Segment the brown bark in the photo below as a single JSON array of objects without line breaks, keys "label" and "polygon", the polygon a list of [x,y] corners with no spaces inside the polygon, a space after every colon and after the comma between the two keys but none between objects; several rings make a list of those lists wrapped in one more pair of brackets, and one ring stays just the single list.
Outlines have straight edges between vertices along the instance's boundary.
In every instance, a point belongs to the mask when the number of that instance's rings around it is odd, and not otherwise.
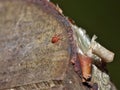
[{"label": "brown bark", "polygon": [[[91,88],[86,86],[82,84],[81,78],[76,74],[70,62],[71,57],[75,54],[75,50],[74,41],[72,35],[72,31],[71,26],[68,20],[62,15],[60,10],[57,8],[51,3],[45,0],[0,0],[0,90],[55,90],[91,90]],[[116,90],[113,84],[110,82],[109,77],[106,73],[104,73],[97,68],[93,65],[92,83],[97,85],[94,85],[94,90],[98,84],[99,89],[102,90],[108,90],[108,88],[110,88],[109,90]],[[52,37],[57,34],[57,35],[60,35],[61,39],[59,39],[56,43],[52,43],[51,41]],[[101,79],[103,79],[104,78],[103,82]]]}]

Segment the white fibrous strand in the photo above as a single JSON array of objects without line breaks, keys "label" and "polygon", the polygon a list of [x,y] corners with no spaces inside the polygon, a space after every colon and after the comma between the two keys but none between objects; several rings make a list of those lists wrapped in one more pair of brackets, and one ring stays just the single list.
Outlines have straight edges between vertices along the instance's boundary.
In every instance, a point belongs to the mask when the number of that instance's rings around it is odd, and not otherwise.
[{"label": "white fibrous strand", "polygon": [[93,52],[95,54],[101,58],[103,58],[101,59],[105,61],[103,62],[112,62],[114,57],[114,53],[110,51],[95,41],[96,38],[98,38],[94,35],[91,41],[92,54]]},{"label": "white fibrous strand", "polygon": [[113,61],[114,55],[114,53],[108,50],[101,45],[97,42],[95,40],[97,37],[95,34],[91,40],[90,39],[86,33],[86,31],[84,29],[80,28],[76,27],[78,26],[72,25],[73,32],[74,36],[73,34],[75,40],[76,46],[77,44],[77,52],[83,55],[86,55],[92,58],[94,58],[94,60],[98,60],[101,61],[101,59],[105,62],[109,62]]}]

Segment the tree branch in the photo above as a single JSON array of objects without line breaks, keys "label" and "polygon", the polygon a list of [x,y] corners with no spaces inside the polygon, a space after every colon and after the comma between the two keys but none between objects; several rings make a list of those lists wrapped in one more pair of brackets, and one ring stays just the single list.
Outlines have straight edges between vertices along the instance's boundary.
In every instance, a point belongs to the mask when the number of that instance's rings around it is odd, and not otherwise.
[{"label": "tree branch", "polygon": [[[74,69],[72,64],[70,62],[71,59],[76,59],[78,50],[77,48],[77,44],[74,35],[74,30],[72,25],[68,19],[62,14],[62,10],[58,7],[57,7],[52,3],[47,0],[0,0],[0,90],[56,90],[110,90],[116,90],[115,86],[111,83],[109,75],[98,68],[98,66],[102,68],[102,62],[96,62],[97,64],[92,63],[92,78],[90,82],[91,86],[84,85],[80,76],[81,72],[76,73]],[[50,41],[54,38],[54,42]],[[79,67],[80,70],[80,67],[78,64],[77,68]],[[83,40],[84,43],[87,40]],[[84,49],[88,48],[88,46],[84,48]]]}]

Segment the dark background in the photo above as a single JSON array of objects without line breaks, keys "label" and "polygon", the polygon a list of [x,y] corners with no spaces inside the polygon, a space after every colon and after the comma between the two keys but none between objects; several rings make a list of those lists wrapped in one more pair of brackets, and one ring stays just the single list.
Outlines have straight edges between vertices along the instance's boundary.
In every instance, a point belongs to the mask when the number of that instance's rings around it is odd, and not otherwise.
[{"label": "dark background", "polygon": [[62,9],[65,16],[69,16],[71,18],[75,21],[77,25],[85,29],[86,29],[87,33],[91,38],[94,34],[97,35],[98,37],[97,41],[104,46],[115,53],[115,57],[113,62],[108,64],[108,68],[111,79],[114,83],[117,86],[118,90],[120,90],[120,0],[50,0],[56,4],[58,4]]}]

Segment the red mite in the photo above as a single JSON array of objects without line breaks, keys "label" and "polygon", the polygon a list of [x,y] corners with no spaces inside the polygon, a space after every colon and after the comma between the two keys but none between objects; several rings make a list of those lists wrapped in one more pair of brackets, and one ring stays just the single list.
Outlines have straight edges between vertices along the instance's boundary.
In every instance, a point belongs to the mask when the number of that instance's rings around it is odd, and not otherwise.
[{"label": "red mite", "polygon": [[56,43],[61,39],[60,36],[61,35],[57,35],[53,36],[51,41],[52,43]]}]

